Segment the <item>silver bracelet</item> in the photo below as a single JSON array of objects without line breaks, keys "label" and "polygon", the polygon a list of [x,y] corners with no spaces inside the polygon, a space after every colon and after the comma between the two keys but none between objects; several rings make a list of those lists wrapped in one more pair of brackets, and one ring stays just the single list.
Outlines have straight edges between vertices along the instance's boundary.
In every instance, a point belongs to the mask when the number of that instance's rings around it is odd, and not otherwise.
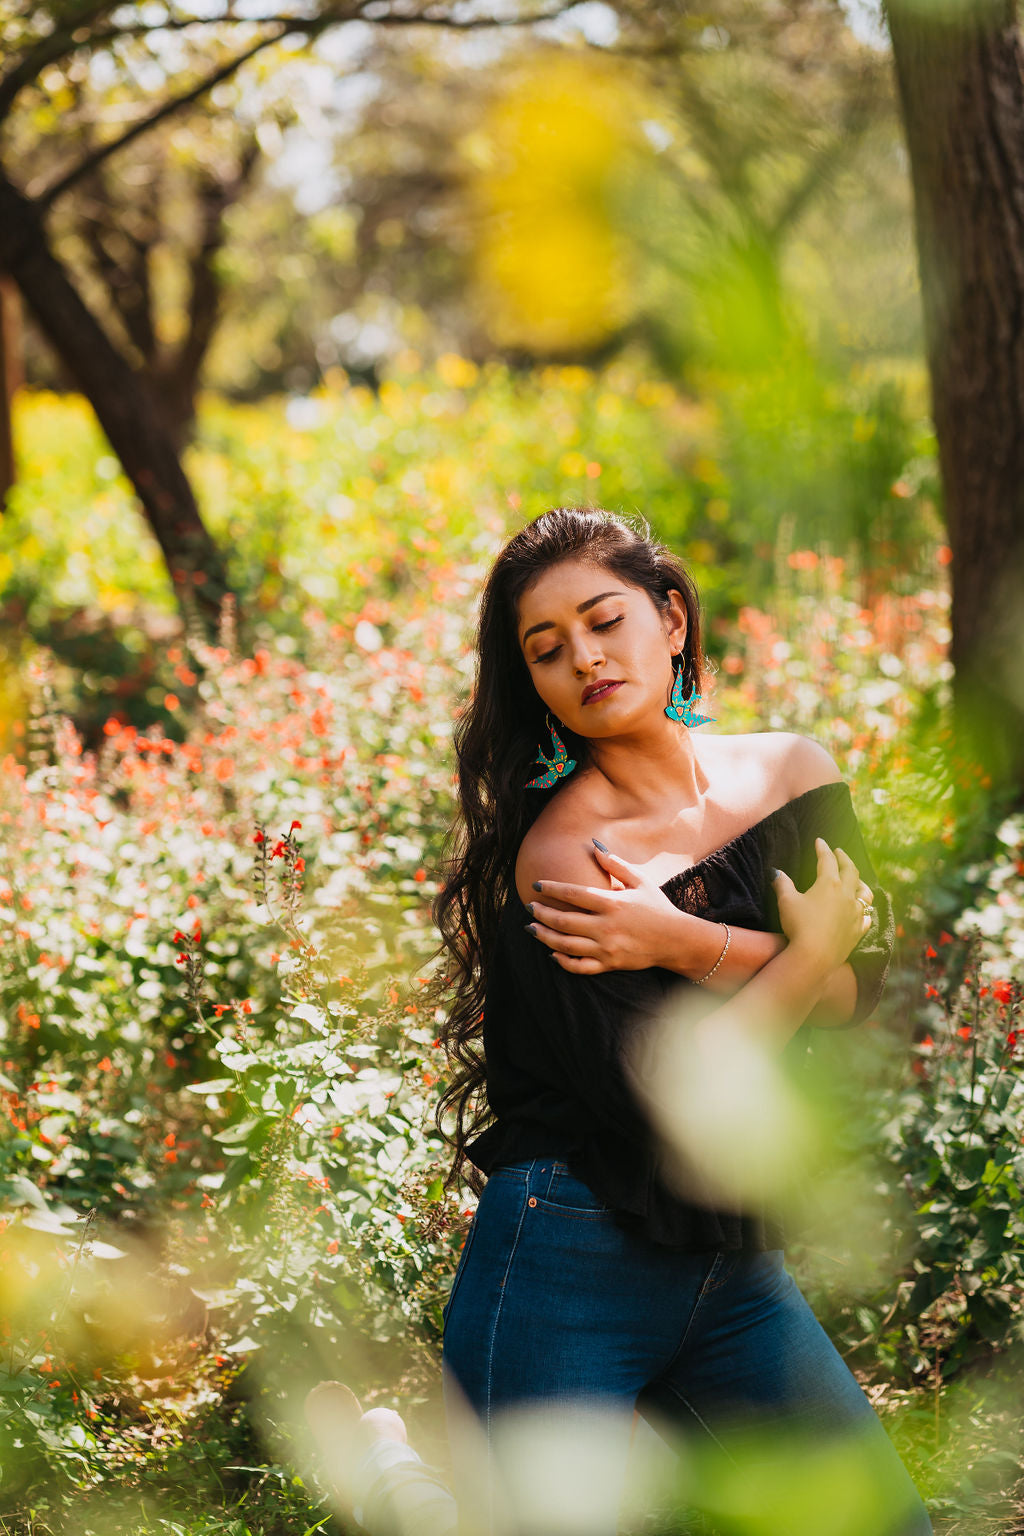
[{"label": "silver bracelet", "polygon": [[731,931],[728,924],[721,924],[725,927],[726,933],[726,938],[724,946],[720,955],[714,966],[707,972],[705,976],[695,980],[695,984],[702,985],[710,979],[719,968],[723,961],[728,950],[731,940]]}]

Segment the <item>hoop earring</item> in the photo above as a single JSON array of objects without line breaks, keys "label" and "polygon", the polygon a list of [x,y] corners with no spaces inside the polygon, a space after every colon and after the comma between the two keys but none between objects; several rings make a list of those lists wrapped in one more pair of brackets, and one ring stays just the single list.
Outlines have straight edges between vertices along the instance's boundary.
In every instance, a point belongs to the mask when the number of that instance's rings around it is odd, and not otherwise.
[{"label": "hoop earring", "polygon": [[674,681],[670,704],[663,710],[666,716],[683,724],[689,728],[713,722],[716,717],[701,716],[696,712],[702,701],[699,693],[694,692],[691,698],[684,699],[684,680],[687,669],[686,662],[677,667],[673,663]]},{"label": "hoop earring", "polygon": [[546,766],[546,771],[536,778],[526,783],[525,788],[549,788],[573,771],[577,761],[568,759],[566,747],[560,738],[551,719],[550,712],[546,713],[546,723],[551,733],[552,741],[552,754],[550,758],[539,746],[536,762]]}]

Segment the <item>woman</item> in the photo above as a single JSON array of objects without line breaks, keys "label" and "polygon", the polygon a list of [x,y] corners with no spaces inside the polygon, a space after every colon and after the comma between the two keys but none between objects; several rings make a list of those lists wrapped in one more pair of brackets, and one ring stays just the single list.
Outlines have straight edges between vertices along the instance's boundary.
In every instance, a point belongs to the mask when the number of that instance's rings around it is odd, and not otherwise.
[{"label": "woman", "polygon": [[[630,1054],[673,996],[732,998],[748,1029],[788,1060],[805,1048],[808,1029],[859,1023],[878,1002],[894,938],[890,903],[876,885],[846,785],[825,749],[789,732],[723,736],[693,733],[705,671],[698,595],[685,568],[643,530],[607,512],[558,507],[513,536],[495,562],[481,600],[476,691],[456,730],[461,812],[434,914],[450,957],[444,1042],[455,1069],[437,1113],[456,1108],[454,1180],[462,1170],[480,1199],[444,1313],[444,1391],[451,1418],[470,1407],[493,1450],[501,1414],[524,1405],[586,1403],[618,1414],[625,1446],[635,1410],[717,1446],[742,1475],[750,1424],[771,1423],[824,1436],[849,1430],[870,1443],[883,1508],[861,1514],[856,1536],[923,1536],[932,1526],[868,1401],[785,1269],[782,1221],[763,1202],[719,1208],[695,1185],[682,1195],[638,1092]],[[490,1514],[497,1524],[504,1493],[495,1479]]]}]

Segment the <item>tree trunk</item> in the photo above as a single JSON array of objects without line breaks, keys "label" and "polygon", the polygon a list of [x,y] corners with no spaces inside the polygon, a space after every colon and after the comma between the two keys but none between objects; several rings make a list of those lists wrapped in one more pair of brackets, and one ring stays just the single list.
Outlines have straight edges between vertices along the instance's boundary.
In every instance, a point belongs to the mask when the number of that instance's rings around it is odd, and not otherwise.
[{"label": "tree trunk", "polygon": [[226,215],[245,193],[259,160],[259,148],[255,135],[242,147],[236,175],[219,177],[211,173],[199,183],[196,193],[200,217],[200,239],[190,261],[190,281],[187,308],[188,326],[178,347],[153,359],[152,378],[177,440],[182,446],[189,441],[194,427],[195,403],[201,369],[220,320],[222,304],[222,281],[216,264],[227,235]]},{"label": "tree trunk", "polygon": [[0,175],[0,268],[14,279],[40,327],[85,394],[137,494],[166,562],[187,619],[191,596],[206,639],[216,641],[221,600],[228,589],[223,558],[203,523],[193,494],[147,382],[125,362],[79,296],[64,269],[49,249],[43,225],[31,201]]},{"label": "tree trunk", "polygon": [[10,279],[0,275],[0,511],[5,506],[7,494],[16,481],[16,466],[13,437],[12,414],[13,397],[22,380],[22,348],[20,298],[17,288]]},{"label": "tree trunk", "polygon": [[912,177],[926,344],[952,562],[952,647],[957,753],[982,766],[998,788],[1015,788],[1024,799],[1024,263],[1024,52],[1012,0],[889,0],[888,18]]}]

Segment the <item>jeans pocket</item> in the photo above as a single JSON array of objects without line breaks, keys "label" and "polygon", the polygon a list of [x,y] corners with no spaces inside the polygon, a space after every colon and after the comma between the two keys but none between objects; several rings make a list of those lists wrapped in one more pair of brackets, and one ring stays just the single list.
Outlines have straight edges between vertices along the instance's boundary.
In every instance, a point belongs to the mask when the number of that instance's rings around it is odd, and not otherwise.
[{"label": "jeans pocket", "polygon": [[536,1201],[537,1207],[568,1217],[589,1219],[612,1218],[615,1209],[605,1202],[584,1182],[573,1175],[564,1162],[555,1162],[550,1183],[543,1197],[538,1196]]},{"label": "jeans pocket", "polygon": [[462,1279],[476,1233],[478,1224],[478,1219],[475,1213],[466,1236],[447,1301],[442,1309],[443,1329],[454,1301]]}]

